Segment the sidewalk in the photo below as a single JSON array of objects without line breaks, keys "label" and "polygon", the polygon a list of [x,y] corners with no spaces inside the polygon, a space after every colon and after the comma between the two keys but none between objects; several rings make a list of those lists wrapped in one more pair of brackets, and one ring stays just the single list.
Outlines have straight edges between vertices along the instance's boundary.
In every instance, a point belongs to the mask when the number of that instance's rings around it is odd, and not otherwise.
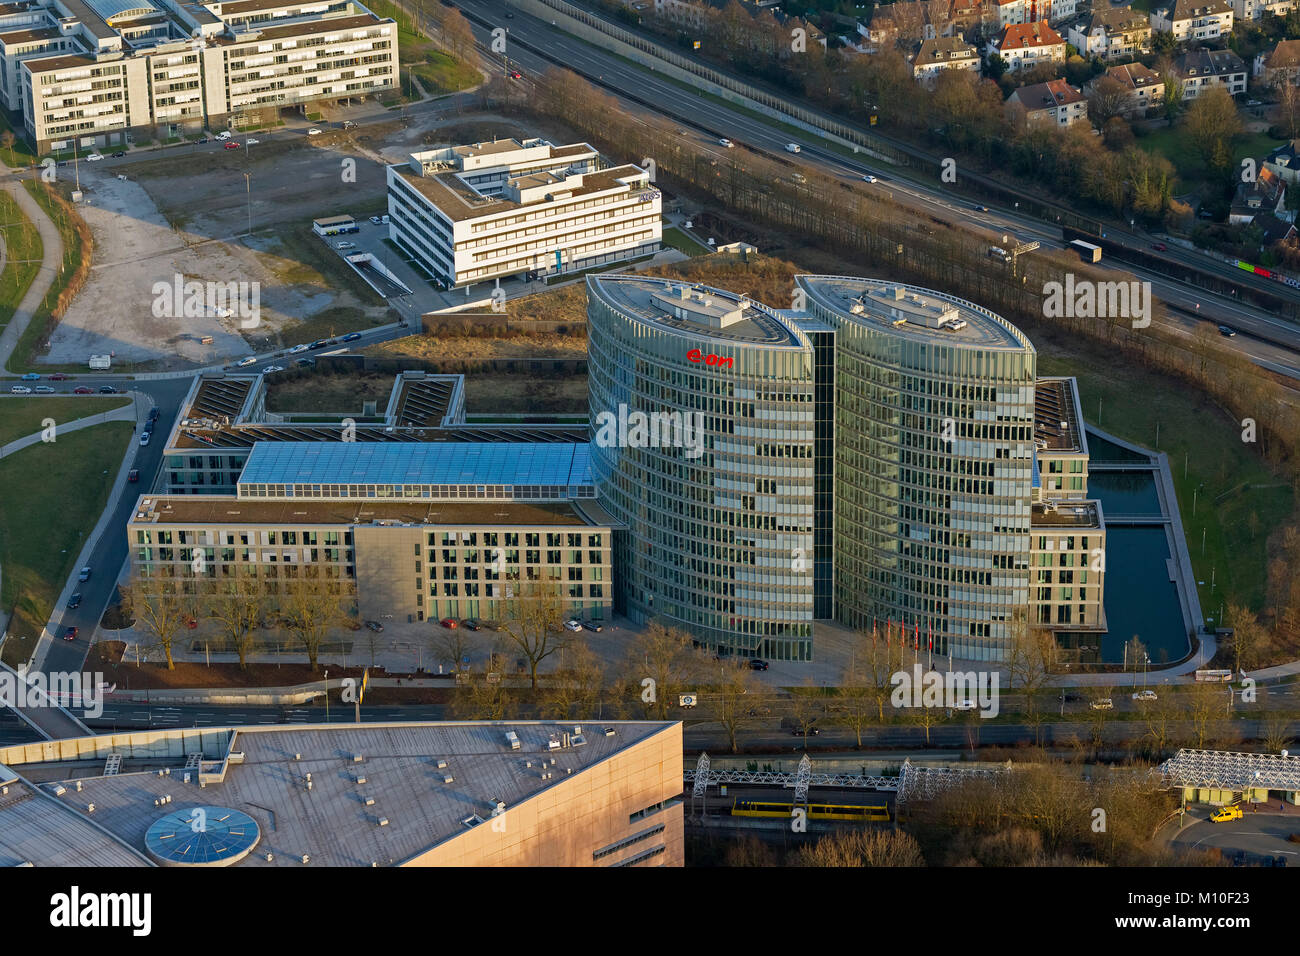
[{"label": "sidewalk", "polygon": [[14,198],[22,212],[37,228],[43,246],[43,262],[35,278],[15,310],[11,320],[0,335],[0,371],[7,370],[10,357],[58,272],[58,265],[63,260],[63,250],[57,228],[23,186],[17,172],[0,161],[0,178],[4,178],[4,187]]},{"label": "sidewalk", "polygon": [[[134,402],[115,409],[54,426],[56,434],[73,432],[107,422],[118,421],[139,421]],[[44,435],[43,430],[15,440],[0,447],[0,460],[23,449],[42,442]]]}]

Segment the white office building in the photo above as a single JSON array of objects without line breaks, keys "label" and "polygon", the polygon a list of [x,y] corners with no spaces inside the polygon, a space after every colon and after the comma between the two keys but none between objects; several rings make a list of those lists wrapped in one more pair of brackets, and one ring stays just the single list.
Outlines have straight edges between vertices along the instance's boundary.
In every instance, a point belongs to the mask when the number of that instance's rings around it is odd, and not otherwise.
[{"label": "white office building", "polygon": [[409,252],[436,280],[451,288],[512,275],[532,279],[655,254],[661,248],[661,194],[651,185],[649,172],[635,165],[605,166],[596,150],[585,143],[559,147],[537,138],[522,141],[510,139],[412,153],[408,162],[387,167],[390,237]]}]

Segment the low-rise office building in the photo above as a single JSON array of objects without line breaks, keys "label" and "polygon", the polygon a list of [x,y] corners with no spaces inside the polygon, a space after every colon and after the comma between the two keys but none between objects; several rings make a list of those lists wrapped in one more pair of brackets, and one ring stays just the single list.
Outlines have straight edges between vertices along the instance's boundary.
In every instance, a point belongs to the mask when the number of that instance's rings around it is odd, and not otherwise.
[{"label": "low-rise office building", "polygon": [[514,276],[533,279],[654,254],[662,247],[661,194],[654,188],[648,171],[634,165],[605,166],[595,149],[583,143],[557,147],[541,139],[512,139],[412,153],[408,162],[387,167],[390,236],[437,280],[448,288]]}]

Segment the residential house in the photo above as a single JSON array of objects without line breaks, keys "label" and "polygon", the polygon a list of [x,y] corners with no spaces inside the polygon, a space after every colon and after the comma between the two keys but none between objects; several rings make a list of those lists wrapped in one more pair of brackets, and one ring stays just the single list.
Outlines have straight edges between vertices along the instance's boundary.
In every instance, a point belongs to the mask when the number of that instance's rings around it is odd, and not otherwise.
[{"label": "residential house", "polygon": [[1256,181],[1239,183],[1229,214],[1228,221],[1229,225],[1242,225],[1250,223],[1263,213],[1271,213],[1279,218],[1284,218],[1286,183],[1281,177],[1272,172],[1266,167],[1260,171]]},{"label": "residential house", "polygon": [[918,82],[932,83],[943,70],[955,69],[978,72],[980,65],[980,58],[976,49],[959,37],[940,37],[922,41],[918,50],[912,59],[913,75]]},{"label": "residential house", "polygon": [[1058,23],[1076,14],[1079,0],[996,0],[999,25],[1004,26],[1043,21]]},{"label": "residential house", "polygon": [[1149,110],[1161,107],[1166,85],[1159,75],[1142,64],[1136,63],[1113,66],[1084,86],[1084,92],[1091,97],[1101,79],[1107,78],[1120,84],[1127,93],[1120,114],[1127,119],[1146,117]]},{"label": "residential house", "polygon": [[1291,184],[1300,183],[1300,140],[1292,140],[1274,149],[1264,160],[1263,167],[1284,181]]},{"label": "residential house", "polygon": [[1279,243],[1290,243],[1294,241],[1297,235],[1296,227],[1293,222],[1281,218],[1270,212],[1263,212],[1255,218],[1252,224],[1261,230],[1263,234],[1261,249],[1268,248]]},{"label": "residential house", "polygon": [[1288,82],[1294,85],[1300,84],[1300,40],[1280,40],[1272,50],[1256,56],[1253,72],[1256,77],[1260,78],[1264,85],[1275,86]]},{"label": "residential house", "polygon": [[1098,56],[1104,59],[1133,59],[1150,52],[1151,24],[1146,14],[1134,10],[1128,5],[1111,7],[1101,0],[1092,11],[1071,25],[1068,30],[1069,41],[1085,57]]},{"label": "residential house", "polygon": [[1193,99],[1217,86],[1222,86],[1233,96],[1246,92],[1247,70],[1245,63],[1231,50],[1213,51],[1203,48],[1179,56],[1175,61],[1175,70],[1184,81],[1183,99]]},{"label": "residential house", "polygon": [[1151,24],[1154,30],[1172,33],[1177,42],[1186,42],[1212,40],[1231,33],[1233,22],[1233,8],[1228,0],[1173,0],[1172,4],[1153,9],[1150,15]]},{"label": "residential house", "polygon": [[1296,0],[1232,0],[1234,16],[1237,21],[1252,21],[1262,19],[1265,15],[1284,16],[1296,7]]},{"label": "residential house", "polygon": [[1060,78],[1020,87],[1013,91],[1007,102],[1008,112],[1018,113],[1017,107],[1023,109],[1026,125],[1065,128],[1080,122],[1087,122],[1087,100],[1081,92]]},{"label": "residential house", "polygon": [[1055,30],[1044,21],[1005,26],[1000,36],[990,43],[988,53],[1000,55],[1010,72],[1031,68],[1041,63],[1063,63],[1065,59],[1065,42]]}]

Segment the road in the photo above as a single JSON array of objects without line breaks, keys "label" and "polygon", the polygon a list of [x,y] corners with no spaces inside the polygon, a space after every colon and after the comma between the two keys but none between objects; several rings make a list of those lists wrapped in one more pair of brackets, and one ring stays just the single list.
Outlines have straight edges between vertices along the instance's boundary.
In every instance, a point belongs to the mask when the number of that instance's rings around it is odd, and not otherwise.
[{"label": "road", "polygon": [[[130,701],[115,703],[110,700],[104,704],[102,715],[96,718],[84,717],[82,710],[75,711],[92,730],[103,732],[111,730],[145,728],[247,726],[304,723],[349,723],[354,721],[354,705],[332,702],[327,719],[324,706],[306,707],[182,705],[159,705]],[[445,719],[445,708],[437,705],[383,706],[362,705],[361,722],[405,722],[438,721]]]},{"label": "road", "polygon": [[[852,159],[826,147],[825,142],[812,134],[796,133],[702,95],[693,96],[679,85],[516,9],[508,21],[504,19],[504,5],[494,0],[459,0],[455,5],[466,13],[484,50],[491,44],[489,25],[502,24],[508,29],[507,52],[511,66],[533,77],[558,64],[579,73],[624,101],[632,114],[649,107],[692,131],[685,135],[722,158],[729,152],[717,142],[724,136],[747,148],[856,183],[857,188],[878,190],[927,214],[966,225],[1013,235],[1022,241],[1037,240],[1050,248],[1065,249],[1059,228],[1011,209],[976,208],[984,204],[964,199],[954,190],[944,190],[887,163]],[[1216,296],[1150,271],[1125,266],[1125,270],[1152,284],[1152,290],[1159,298],[1203,317],[1202,322],[1231,325],[1242,332],[1230,344],[1263,367],[1300,380],[1300,327],[1262,310],[1243,306],[1230,297]],[[1197,253],[1171,246],[1165,255],[1217,273],[1264,283]],[[1176,328],[1189,334],[1199,322],[1187,314],[1170,316]],[[796,157],[784,149],[791,141],[802,146]],[[1288,287],[1267,283],[1267,289],[1281,295]],[[1145,249],[1139,234],[1130,233],[1131,243]],[[874,184],[863,183],[862,176],[870,174],[882,180]],[[489,55],[487,65],[504,70],[501,64]]]}]

